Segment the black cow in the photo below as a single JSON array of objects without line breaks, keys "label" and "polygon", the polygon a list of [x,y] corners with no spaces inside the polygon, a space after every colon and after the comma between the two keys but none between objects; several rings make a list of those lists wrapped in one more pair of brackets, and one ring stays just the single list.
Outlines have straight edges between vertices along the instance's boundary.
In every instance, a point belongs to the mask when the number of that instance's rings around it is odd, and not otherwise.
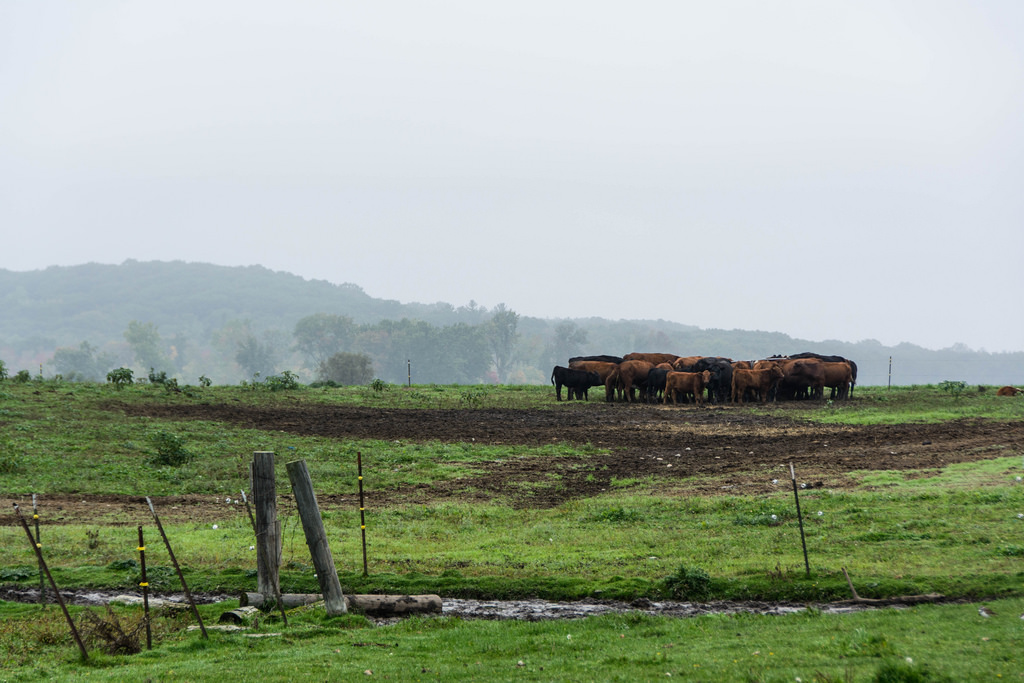
[{"label": "black cow", "polygon": [[671,370],[663,368],[655,367],[649,373],[646,380],[645,392],[646,402],[659,402],[663,395],[666,385],[666,379],[667,375]]},{"label": "black cow", "polygon": [[730,359],[718,357],[704,357],[699,360],[687,371],[696,372],[710,371],[711,375],[707,384],[708,400],[713,403],[725,403],[729,401],[731,396],[733,369]]},{"label": "black cow", "polygon": [[579,399],[584,400],[588,399],[588,389],[592,386],[599,386],[604,383],[596,372],[590,372],[572,369],[560,366],[554,366],[550,381],[556,386],[556,398],[561,402],[561,390],[564,385],[567,389],[567,400]]}]

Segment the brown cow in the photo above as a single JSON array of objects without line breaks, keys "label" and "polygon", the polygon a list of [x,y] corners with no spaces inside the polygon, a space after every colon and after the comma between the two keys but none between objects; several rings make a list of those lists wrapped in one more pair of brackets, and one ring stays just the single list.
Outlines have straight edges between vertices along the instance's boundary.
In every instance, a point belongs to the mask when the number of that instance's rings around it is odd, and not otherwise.
[{"label": "brown cow", "polygon": [[707,370],[699,373],[693,372],[669,372],[666,377],[666,386],[662,403],[667,404],[671,395],[673,405],[675,405],[680,394],[685,401],[688,395],[692,394],[696,403],[699,407],[704,405],[704,388],[711,378],[711,372]]},{"label": "brown cow", "polygon": [[597,361],[574,361],[569,363],[569,368],[583,370],[590,372],[595,372],[600,376],[602,383],[606,381],[608,376],[618,365],[617,363]]},{"label": "brown cow", "polygon": [[798,359],[786,361],[781,365],[785,375],[779,383],[777,393],[784,398],[803,398],[809,389],[811,398],[823,398],[823,390],[825,383],[825,372],[822,361],[815,359]]},{"label": "brown cow", "polygon": [[623,357],[623,361],[635,360],[639,360],[648,362],[654,365],[661,363],[673,363],[679,356],[675,354],[663,353],[629,353]]},{"label": "brown cow", "polygon": [[1024,393],[1021,389],[1016,388],[1012,386],[1003,386],[997,391],[996,396],[1015,396],[1019,394]]},{"label": "brown cow", "polygon": [[691,356],[687,357],[679,357],[673,364],[676,371],[692,371],[689,369],[704,357],[702,356]]},{"label": "brown cow", "polygon": [[649,362],[641,360],[624,360],[606,380],[606,400],[612,400],[614,390],[618,388],[620,399],[631,402],[636,400],[634,384],[640,384],[644,382],[654,365]]},{"label": "brown cow", "polygon": [[852,380],[852,369],[848,362],[823,362],[823,368],[825,373],[824,386],[828,387],[832,390],[830,398],[841,400],[849,398],[849,394]]},{"label": "brown cow", "polygon": [[775,365],[770,368],[761,370],[735,369],[732,380],[732,402],[742,404],[744,400],[744,394],[748,389],[752,391],[761,403],[765,403],[770,391],[785,376],[783,371],[779,366]]}]

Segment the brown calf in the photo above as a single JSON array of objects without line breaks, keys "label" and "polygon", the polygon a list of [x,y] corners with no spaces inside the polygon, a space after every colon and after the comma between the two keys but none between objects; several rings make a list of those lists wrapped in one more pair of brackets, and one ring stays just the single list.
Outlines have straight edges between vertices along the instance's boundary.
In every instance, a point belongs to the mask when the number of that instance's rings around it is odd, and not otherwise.
[{"label": "brown calf", "polygon": [[663,403],[667,404],[671,395],[673,405],[677,404],[677,394],[681,394],[685,401],[688,394],[693,394],[696,405],[703,406],[704,402],[704,392],[706,384],[710,381],[711,372],[706,370],[700,373],[686,372],[669,372],[666,376],[666,382]]}]

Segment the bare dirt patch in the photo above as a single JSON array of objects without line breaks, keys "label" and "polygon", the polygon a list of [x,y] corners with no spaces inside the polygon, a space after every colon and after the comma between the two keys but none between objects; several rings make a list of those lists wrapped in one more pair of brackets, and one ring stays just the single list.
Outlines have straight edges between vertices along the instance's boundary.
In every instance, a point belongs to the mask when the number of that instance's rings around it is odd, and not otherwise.
[{"label": "bare dirt patch", "polygon": [[[505,500],[517,507],[547,508],[574,498],[596,495],[628,479],[644,479],[644,490],[667,488],[692,495],[757,494],[789,485],[788,463],[794,464],[800,480],[810,487],[845,488],[854,484],[849,472],[860,470],[938,470],[949,464],[1004,456],[1024,451],[1024,423],[968,419],[937,424],[849,426],[819,425],[799,418],[809,408],[796,405],[782,416],[764,416],[742,407],[682,408],[589,403],[548,410],[397,410],[333,406],[273,407],[218,404],[140,406],[114,405],[110,408],[135,416],[226,422],[243,427],[341,439],[462,442],[531,446],[561,442],[579,445],[590,444],[609,453],[569,457],[520,457],[472,464],[482,474],[451,481],[366,492],[375,506],[454,500]],[[46,496],[50,524],[120,519],[139,524],[149,516],[142,498],[128,496]],[[158,499],[162,519],[203,521],[225,517],[224,501],[207,495]],[[322,507],[352,504],[352,495],[317,494]]]}]

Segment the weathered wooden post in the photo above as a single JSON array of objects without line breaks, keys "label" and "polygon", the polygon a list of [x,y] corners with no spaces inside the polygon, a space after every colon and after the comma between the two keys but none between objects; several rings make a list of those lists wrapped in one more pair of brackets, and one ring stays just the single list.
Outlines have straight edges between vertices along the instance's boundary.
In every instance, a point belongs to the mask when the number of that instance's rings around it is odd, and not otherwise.
[{"label": "weathered wooden post", "polygon": [[281,552],[280,522],[277,518],[276,507],[276,488],[274,472],[274,452],[254,452],[250,470],[253,499],[255,510],[254,530],[256,537],[257,567],[257,590],[264,595],[267,600],[276,599],[280,592],[279,576]]},{"label": "weathered wooden post", "polygon": [[347,608],[323,525],[308,469],[304,460],[286,463],[287,470],[318,580],[325,602],[325,608],[328,615],[338,615],[347,613]]}]

